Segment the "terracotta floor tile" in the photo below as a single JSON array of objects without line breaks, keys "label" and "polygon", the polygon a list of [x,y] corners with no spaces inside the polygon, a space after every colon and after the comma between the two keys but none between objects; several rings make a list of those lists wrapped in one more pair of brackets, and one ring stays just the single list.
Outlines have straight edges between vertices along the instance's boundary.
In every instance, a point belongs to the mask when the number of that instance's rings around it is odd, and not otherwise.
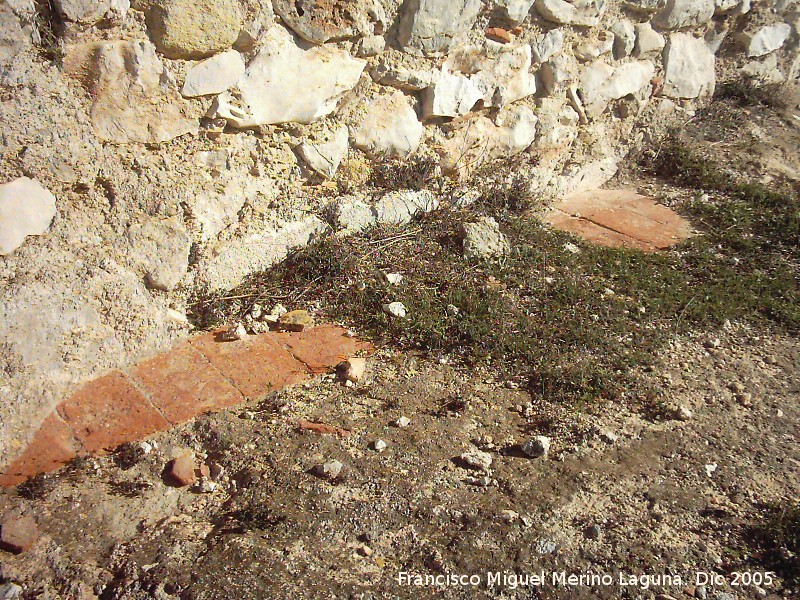
[{"label": "terracotta floor tile", "polygon": [[53,412],[45,420],[23,453],[12,462],[0,477],[0,486],[14,486],[35,475],[56,470],[77,456],[79,445],[68,426]]},{"label": "terracotta floor tile", "polygon": [[248,398],[258,398],[287,385],[300,382],[309,376],[307,369],[268,334],[250,336],[246,339],[227,342],[219,341],[219,333],[210,333],[193,339],[190,343],[197,349]]},{"label": "terracotta floor tile", "polygon": [[219,410],[242,403],[245,399],[240,392],[227,381],[216,368],[212,366],[199,350],[187,343],[161,354],[134,367],[129,372],[149,394],[151,401],[171,423],[180,423],[190,420],[197,415],[209,411]]},{"label": "terracotta floor tile", "polygon": [[[692,233],[691,224],[669,208],[657,203],[655,199],[641,195],[632,190],[594,190],[570,197],[560,203],[547,219],[556,228],[574,233],[594,242],[606,245],[636,247],[645,250],[663,249],[687,239]],[[640,244],[631,243],[625,239],[638,240]],[[605,229],[612,233],[603,233],[600,229]]]},{"label": "terracotta floor tile", "polygon": [[323,373],[357,352],[370,349],[371,345],[355,338],[346,336],[346,330],[334,325],[324,324],[299,333],[273,333],[277,340],[310,369],[315,373]]},{"label": "terracotta floor tile", "polygon": [[89,453],[112,449],[123,443],[139,440],[155,432],[169,428],[170,424],[139,391],[135,389],[127,377],[121,372],[114,372],[86,384],[58,407],[59,414],[73,430],[75,435]]}]

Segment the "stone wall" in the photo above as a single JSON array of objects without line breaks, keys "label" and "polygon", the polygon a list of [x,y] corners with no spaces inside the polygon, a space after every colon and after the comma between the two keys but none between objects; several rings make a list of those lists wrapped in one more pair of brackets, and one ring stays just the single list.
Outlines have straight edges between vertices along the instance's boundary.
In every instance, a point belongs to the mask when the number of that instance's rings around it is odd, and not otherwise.
[{"label": "stone wall", "polygon": [[0,465],[14,456],[56,402],[83,380],[153,353],[188,334],[184,300],[196,287],[226,289],[333,227],[352,231],[375,222],[401,223],[450,199],[397,191],[382,197],[358,184],[371,161],[420,155],[435,159],[446,173],[463,181],[488,161],[518,156],[520,170],[543,201],[608,181],[631,148],[647,143],[652,129],[671,120],[687,119],[713,93],[717,79],[744,73],[770,83],[800,76],[800,4],[795,0],[560,0],[405,0],[221,0],[56,0],[57,15],[47,15],[30,0],[5,0],[0,6],[0,340]]}]

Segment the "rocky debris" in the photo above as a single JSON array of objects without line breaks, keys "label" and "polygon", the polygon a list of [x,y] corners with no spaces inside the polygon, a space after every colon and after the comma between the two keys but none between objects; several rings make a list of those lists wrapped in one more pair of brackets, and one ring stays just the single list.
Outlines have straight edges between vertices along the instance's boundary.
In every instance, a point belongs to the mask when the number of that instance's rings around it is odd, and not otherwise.
[{"label": "rocky debris", "polygon": [[144,223],[131,225],[128,230],[127,237],[132,249],[132,256],[144,267],[146,285],[151,288],[166,291],[174,289],[187,272],[191,240],[182,224],[173,219],[158,220],[150,219]]},{"label": "rocky debris", "polygon": [[541,555],[546,555],[554,553],[558,547],[557,543],[549,539],[543,538],[535,541],[534,548],[535,552]]},{"label": "rocky debris", "polygon": [[613,48],[614,52],[615,59],[621,59],[631,55],[634,49],[637,37],[636,29],[633,23],[627,19],[623,19],[613,24],[610,29],[614,36]]},{"label": "rocky debris", "polygon": [[354,357],[340,363],[337,367],[337,372],[342,379],[355,383],[361,382],[364,378],[366,373],[366,358],[360,357]]},{"label": "rocky debris", "polygon": [[649,23],[639,23],[635,25],[636,37],[636,42],[634,47],[633,54],[637,58],[645,56],[651,53],[661,52],[665,45],[665,38],[659,33],[655,31]]},{"label": "rocky debris", "polygon": [[179,487],[183,487],[195,484],[198,480],[196,459],[193,453],[187,452],[175,458],[168,463],[166,470],[166,476]]},{"label": "rocky debris", "polygon": [[655,64],[651,61],[638,61],[626,63],[615,68],[602,61],[596,61],[582,72],[578,89],[587,115],[591,117],[597,117],[605,111],[611,101],[619,99],[629,95],[635,96],[650,85],[651,80],[655,73]]},{"label": "rocky debris", "polygon": [[481,0],[410,0],[404,4],[404,12],[400,21],[398,36],[398,41],[405,51],[412,53],[435,56],[448,51],[454,39],[470,30],[475,22],[481,7]]},{"label": "rocky debris", "polygon": [[302,38],[315,44],[322,44],[330,40],[336,40],[371,34],[382,34],[386,27],[386,16],[383,8],[377,0],[368,0],[361,2],[351,2],[343,9],[340,2],[313,0],[273,0],[273,8],[286,25]]},{"label": "rocky debris", "polygon": [[692,410],[688,408],[688,407],[684,405],[679,405],[676,410],[676,418],[682,421],[688,421],[692,419],[694,415]]},{"label": "rocky debris", "polygon": [[191,67],[187,72],[185,82],[180,93],[185,97],[195,97],[218,94],[226,91],[234,85],[245,73],[245,63],[240,53],[234,50],[228,50],[205,60]]},{"label": "rocky debris", "polygon": [[342,161],[346,157],[348,150],[349,132],[347,127],[343,125],[329,132],[326,139],[312,142],[306,142],[297,147],[297,151],[299,155],[313,171],[326,179],[333,179]]},{"label": "rocky debris", "polygon": [[405,428],[409,426],[411,422],[411,420],[404,416],[402,416],[397,419],[393,423],[395,427],[401,428]]},{"label": "rocky debris", "polygon": [[554,56],[558,54],[563,50],[564,38],[563,30],[559,28],[551,30],[545,34],[538,37],[531,45],[533,58],[536,62],[543,63],[550,60]]},{"label": "rocky debris", "polygon": [[664,52],[664,66],[665,70],[663,94],[671,98],[696,98],[700,96],[710,96],[714,92],[716,80],[715,75],[715,58],[713,53],[701,38],[696,38],[689,34],[683,33],[674,33],[670,36]]},{"label": "rocky debris", "polygon": [[164,87],[163,82],[167,74],[162,63],[157,56],[153,44],[141,41],[133,42],[117,42],[90,44],[82,51],[91,54],[93,66],[91,70],[95,78],[91,86],[95,100],[91,110],[91,119],[96,134],[100,139],[115,143],[160,143],[198,130],[198,120],[188,118],[182,113],[186,106],[177,91]]},{"label": "rocky debris", "polygon": [[25,177],[21,177],[4,184],[0,184],[0,256],[8,255],[23,244],[27,236],[38,236],[44,234],[50,226],[56,213],[56,200],[52,193],[35,180]]},{"label": "rocky debris", "polygon": [[534,141],[536,137],[538,118],[528,106],[514,105],[498,112],[494,120],[484,116],[477,116],[460,124],[449,139],[445,141],[441,148],[443,169],[465,175],[477,169],[488,161],[504,156],[508,157],[517,155],[527,149]]},{"label": "rocky debris", "polygon": [[397,318],[406,318],[407,314],[407,310],[403,303],[399,302],[391,302],[393,303],[384,304],[382,307],[383,312],[392,317]]},{"label": "rocky debris", "polygon": [[419,91],[434,85],[439,76],[439,72],[428,68],[414,68],[402,63],[398,63],[393,60],[386,59],[379,61],[377,65],[371,69],[370,75],[374,81],[382,85],[394,87],[406,91]]},{"label": "rocky debris", "polygon": [[357,84],[367,62],[354,58],[346,51],[334,46],[318,46],[309,48],[301,44],[283,27],[272,27],[265,36],[263,47],[249,64],[243,77],[239,80],[234,89],[218,96],[212,109],[213,115],[227,120],[230,125],[241,128],[263,125],[293,122],[302,123],[311,123],[334,112],[341,98]]},{"label": "rocky debris", "polygon": [[697,27],[710,21],[713,16],[715,9],[714,0],[667,0],[663,9],[653,18],[652,23],[662,29],[679,29],[691,27]]},{"label": "rocky debris", "polygon": [[791,35],[792,29],[790,25],[786,23],[778,23],[771,25],[762,27],[755,31],[745,33],[740,36],[740,40],[746,51],[748,57],[752,58],[764,56],[782,47]]},{"label": "rocky debris", "polygon": [[195,59],[204,58],[233,47],[244,24],[239,2],[235,0],[158,0],[151,8],[147,15],[148,28],[152,39],[159,51],[170,59]]},{"label": "rocky debris", "polygon": [[499,223],[492,217],[481,217],[476,223],[465,223],[460,226],[460,232],[463,242],[464,257],[480,259],[499,257],[510,253],[511,247],[507,237],[500,230]]},{"label": "rocky debris", "polygon": [[278,323],[282,330],[297,332],[303,331],[314,326],[314,318],[305,310],[294,310],[284,314],[279,318]]},{"label": "rocky debris", "polygon": [[532,458],[546,458],[549,452],[551,445],[551,439],[545,436],[537,436],[525,442],[521,445],[521,449],[524,454]]},{"label": "rocky debris", "polygon": [[778,84],[786,81],[786,76],[782,73],[778,67],[777,54],[771,53],[763,60],[748,61],[740,71],[743,76],[753,79],[754,81],[763,85],[768,84]]},{"label": "rocky debris", "polygon": [[337,460],[332,460],[315,466],[312,470],[314,475],[323,479],[326,479],[330,481],[335,481],[343,475],[344,468],[344,464]]},{"label": "rocky debris", "polygon": [[0,600],[16,600],[22,597],[23,591],[22,587],[14,583],[6,583],[0,586]]},{"label": "rocky debris", "polygon": [[27,516],[14,515],[4,518],[0,527],[0,549],[16,554],[19,554],[26,551],[32,547],[38,539],[39,535],[38,528],[36,522],[32,516]]},{"label": "rocky debris", "polygon": [[475,451],[467,452],[460,455],[460,460],[469,467],[478,470],[489,471],[493,461],[492,455],[486,452],[478,450]]},{"label": "rocky debris", "polygon": [[606,7],[606,2],[602,0],[586,0],[582,2],[573,4],[564,0],[536,0],[535,5],[536,10],[544,19],[558,24],[588,27],[595,27],[599,25],[600,19]]},{"label": "rocky debris", "polygon": [[402,225],[411,222],[415,216],[437,210],[440,201],[430,191],[424,190],[418,191],[404,190],[390,192],[384,195],[374,206],[373,213],[377,223],[388,225]]},{"label": "rocky debris", "polygon": [[424,127],[419,121],[416,112],[402,92],[395,91],[369,102],[366,106],[364,114],[358,120],[358,124],[353,128],[353,144],[371,157],[404,158],[415,152],[418,148],[424,132]]},{"label": "rocky debris", "polygon": [[335,435],[341,437],[347,437],[351,435],[351,431],[328,424],[311,422],[306,420],[300,420],[298,423],[298,429],[306,431],[310,431],[317,434],[324,435]]},{"label": "rocky debris", "polygon": [[227,328],[225,331],[221,332],[220,337],[221,341],[227,342],[238,341],[246,338],[248,334],[244,324],[238,323]]},{"label": "rocky debris", "polygon": [[383,452],[387,447],[387,443],[383,440],[379,439],[374,441],[372,445],[374,450],[379,453]]},{"label": "rocky debris", "polygon": [[508,21],[513,25],[519,25],[527,18],[534,3],[534,0],[496,0],[495,5],[500,16]]},{"label": "rocky debris", "polygon": [[59,14],[64,20],[85,25],[93,25],[106,18],[113,20],[123,20],[131,6],[129,0],[56,0],[55,5]]}]

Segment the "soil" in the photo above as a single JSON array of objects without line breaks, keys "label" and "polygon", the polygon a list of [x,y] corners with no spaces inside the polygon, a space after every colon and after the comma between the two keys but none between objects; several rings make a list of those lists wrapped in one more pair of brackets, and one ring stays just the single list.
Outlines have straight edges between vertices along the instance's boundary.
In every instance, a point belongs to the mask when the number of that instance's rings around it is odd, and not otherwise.
[{"label": "soil", "polygon": [[[761,598],[797,598],[797,558],[769,547],[770,506],[784,506],[800,497],[800,348],[795,338],[734,323],[716,332],[701,332],[672,341],[659,367],[639,375],[666,400],[661,411],[638,401],[602,401],[579,412],[539,402],[488,367],[470,369],[450,363],[448,357],[381,349],[369,361],[366,380],[349,388],[330,374],[277,393],[260,404],[206,416],[149,440],[150,446],[128,445],[112,455],[77,462],[56,475],[40,477],[0,495],[0,514],[21,510],[35,516],[41,535],[35,546],[21,555],[2,555],[3,578],[23,585],[26,598],[188,599],[325,598]],[[751,164],[761,176],[791,178],[790,170],[773,166],[797,160],[798,117],[764,113],[749,126],[759,128],[773,152],[750,152],[749,144],[726,142],[725,155]],[[163,475],[167,462],[191,448],[219,475],[214,490],[175,486]],[[519,446],[537,434],[553,438],[547,458],[528,458]],[[487,473],[467,466],[462,453],[485,450],[493,460]],[[336,426],[350,435],[323,435],[298,428],[300,419]],[[342,473],[332,481],[318,475],[317,465],[333,460],[343,463]],[[639,189],[670,200],[663,182],[639,179]],[[544,575],[515,588],[511,575]],[[415,585],[415,576],[439,578],[431,585]],[[591,581],[590,574],[610,576],[611,582]],[[381,453],[372,446],[379,438],[388,445]],[[401,415],[411,420],[407,427],[395,426]],[[716,575],[704,588],[702,574]],[[579,577],[574,586],[560,575]],[[630,172],[617,183],[631,184]]]}]

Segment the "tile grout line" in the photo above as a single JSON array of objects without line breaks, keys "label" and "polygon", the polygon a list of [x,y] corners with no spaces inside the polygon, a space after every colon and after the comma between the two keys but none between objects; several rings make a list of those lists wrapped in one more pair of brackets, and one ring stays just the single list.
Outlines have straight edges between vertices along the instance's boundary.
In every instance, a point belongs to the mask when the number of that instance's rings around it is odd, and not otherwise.
[{"label": "tile grout line", "polygon": [[234,389],[242,397],[243,403],[247,401],[247,397],[239,387],[220,369],[215,366],[205,354],[202,350],[194,346],[189,339],[188,344],[191,349],[197,353],[208,366]]},{"label": "tile grout line", "polygon": [[[179,424],[170,421],[160,408],[154,404],[150,395],[149,391],[142,382],[137,379],[134,375],[127,370],[124,371],[120,370],[123,375],[130,383],[134,390],[138,391],[153,408],[169,425],[171,428]],[[134,367],[138,365],[142,363],[137,363]],[[157,431],[165,431],[161,429]]]}]

